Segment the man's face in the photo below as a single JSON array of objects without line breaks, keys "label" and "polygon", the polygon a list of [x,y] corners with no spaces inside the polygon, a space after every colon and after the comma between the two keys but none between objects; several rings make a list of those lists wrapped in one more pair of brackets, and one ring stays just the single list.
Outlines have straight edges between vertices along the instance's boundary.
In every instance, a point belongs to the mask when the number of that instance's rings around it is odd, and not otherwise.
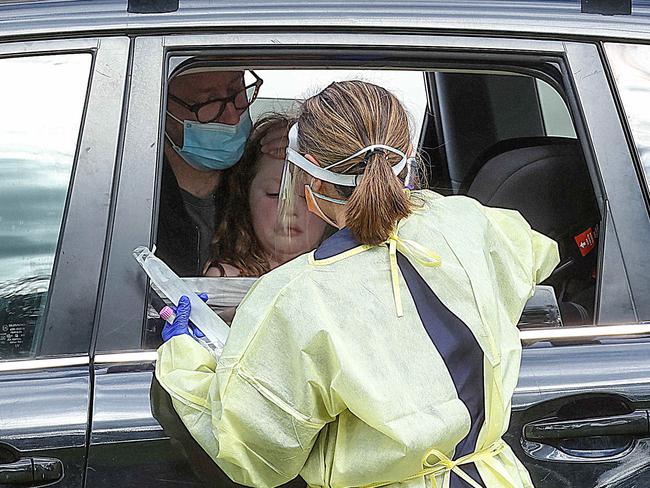
[{"label": "man's face", "polygon": [[[217,72],[194,73],[175,77],[169,82],[169,93],[183,101],[188,105],[200,104],[218,98],[225,98],[244,91],[243,71],[219,71]],[[232,103],[227,103],[221,114],[214,122],[231,125],[235,125],[239,122],[241,114],[246,110],[236,109]],[[170,98],[168,102],[168,111],[180,120],[197,120],[196,114]],[[183,130],[182,125],[167,115],[166,123],[167,133],[177,146],[183,146]]]}]

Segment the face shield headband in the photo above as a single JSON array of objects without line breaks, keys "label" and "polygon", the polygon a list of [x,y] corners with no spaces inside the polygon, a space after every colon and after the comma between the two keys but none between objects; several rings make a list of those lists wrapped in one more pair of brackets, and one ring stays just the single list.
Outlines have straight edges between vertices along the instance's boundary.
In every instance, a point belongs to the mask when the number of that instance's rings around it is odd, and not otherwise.
[{"label": "face shield headband", "polygon": [[407,165],[409,158],[402,152],[390,146],[379,144],[370,145],[363,148],[346,158],[338,161],[326,167],[321,167],[313,163],[298,152],[298,125],[296,122],[289,131],[288,136],[289,143],[286,151],[286,155],[280,187],[280,195],[281,201],[291,200],[290,193],[294,191],[292,179],[292,170],[291,165],[295,165],[313,177],[317,179],[337,185],[352,187],[356,187],[363,178],[363,174],[352,175],[337,173],[329,169],[349,161],[370,151],[379,149],[391,152],[400,155],[401,159],[396,165],[392,166],[392,170],[395,175],[399,175]]}]

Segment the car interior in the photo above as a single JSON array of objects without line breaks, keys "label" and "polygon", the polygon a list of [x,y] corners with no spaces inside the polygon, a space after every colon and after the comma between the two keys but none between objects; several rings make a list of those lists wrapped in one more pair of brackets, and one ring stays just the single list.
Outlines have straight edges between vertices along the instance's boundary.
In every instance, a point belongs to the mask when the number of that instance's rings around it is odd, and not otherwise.
[{"label": "car interior", "polygon": [[[422,149],[429,152],[435,178],[430,185],[443,194],[462,194],[474,198],[485,205],[518,210],[534,229],[556,240],[562,260],[545,284],[553,287],[560,311],[561,323],[565,325],[587,325],[593,323],[597,257],[596,241],[600,217],[591,177],[566,104],[559,92],[542,80],[514,73],[437,72],[428,74],[429,89],[435,93],[436,104],[430,118],[438,128],[425,128]],[[535,322],[527,322],[527,326],[535,326]]]},{"label": "car interior", "polygon": [[[594,323],[594,300],[596,288],[598,255],[597,242],[600,216],[591,175],[561,86],[550,77],[514,70],[474,67],[424,71],[325,69],[255,69],[264,82],[250,110],[254,122],[268,112],[295,113],[301,100],[317,92],[333,81],[358,78],[385,86],[397,95],[411,114],[418,153],[425,166],[426,186],[444,195],[466,195],[486,205],[519,210],[533,228],[557,240],[562,261],[552,275],[538,290],[527,306],[519,324],[520,328],[589,325]],[[214,278],[197,277],[189,279],[196,290],[205,291],[212,297],[208,303],[218,312],[236,305],[254,280],[249,278]],[[156,347],[160,342],[158,328],[151,319],[143,338],[146,347]],[[156,317],[155,307],[150,307],[148,317]]]}]

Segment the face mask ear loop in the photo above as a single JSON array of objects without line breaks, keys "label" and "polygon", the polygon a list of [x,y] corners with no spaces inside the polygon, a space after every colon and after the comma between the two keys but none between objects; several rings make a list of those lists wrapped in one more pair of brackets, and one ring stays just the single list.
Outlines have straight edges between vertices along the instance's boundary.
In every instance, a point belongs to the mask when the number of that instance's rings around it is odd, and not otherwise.
[{"label": "face mask ear loop", "polygon": [[168,134],[166,130],[164,133],[165,138],[169,141],[169,142],[174,149],[178,148],[177,147],[176,145],[172,140],[171,138]]},{"label": "face mask ear loop", "polygon": [[310,185],[306,184],[305,187],[305,197],[307,205],[308,210],[312,213],[320,218],[328,224],[335,228],[340,229],[340,226],[331,219],[327,217],[318,204],[316,200],[317,196],[316,197],[317,193],[312,191]]},{"label": "face mask ear loop", "polygon": [[316,178],[312,177],[310,182],[308,186],[309,186],[311,194],[320,199],[325,201],[339,205],[343,205],[347,204],[347,199],[340,199],[328,196],[318,192],[314,191],[311,186]]},{"label": "face mask ear loop", "polygon": [[[174,150],[178,153],[180,149],[173,141],[169,135],[168,136],[167,130],[165,130],[164,135],[165,137],[169,142]],[[183,122],[175,116],[168,110],[166,110],[166,114],[170,116],[173,120],[180,124],[184,127],[184,122]],[[178,155],[182,157],[180,154]]]},{"label": "face mask ear loop", "polygon": [[166,110],[166,114],[170,116],[171,118],[180,124],[184,126],[184,122],[171,113],[169,110]]}]

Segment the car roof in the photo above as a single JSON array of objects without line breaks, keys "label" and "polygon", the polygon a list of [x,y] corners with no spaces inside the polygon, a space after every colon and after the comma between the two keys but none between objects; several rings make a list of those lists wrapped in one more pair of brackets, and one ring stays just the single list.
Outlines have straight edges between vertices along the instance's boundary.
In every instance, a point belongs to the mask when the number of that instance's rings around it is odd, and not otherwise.
[{"label": "car roof", "polygon": [[181,0],[176,12],[140,14],[127,12],[128,0],[0,0],[0,38],[44,37],[104,32],[135,34],[148,31],[165,31],[176,32],[238,27],[256,27],[293,28],[307,32],[315,28],[349,27],[369,29],[386,33],[411,29],[415,31],[500,34],[542,37],[571,37],[582,36],[625,40],[634,38],[650,41],[650,0],[634,0],[632,15],[606,15],[581,13],[581,0],[459,0],[453,1],[431,0],[251,0]]}]

